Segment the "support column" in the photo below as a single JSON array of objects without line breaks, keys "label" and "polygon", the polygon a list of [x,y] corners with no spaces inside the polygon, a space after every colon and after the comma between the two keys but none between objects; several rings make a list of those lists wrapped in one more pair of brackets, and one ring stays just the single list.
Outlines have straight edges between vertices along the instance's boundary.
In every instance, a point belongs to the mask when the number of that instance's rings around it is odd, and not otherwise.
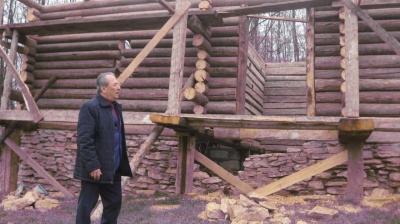
[{"label": "support column", "polygon": [[192,192],[193,188],[193,181],[194,163],[194,159],[195,145],[196,137],[188,134],[190,133],[178,133],[179,144],[178,145],[178,152],[177,165],[176,180],[175,184],[176,188],[176,194],[187,194]]},{"label": "support column", "polygon": [[[10,148],[3,144],[1,145],[0,168],[0,194],[7,194],[12,190],[16,189],[17,185],[19,158]],[[2,94],[0,109],[2,110],[6,110],[10,109],[10,97],[12,86],[12,76],[11,68],[7,67],[4,83],[3,96]],[[17,48],[19,35],[18,31],[13,31],[12,39],[9,58],[13,62],[15,61],[17,54]],[[13,134],[12,139],[15,140],[19,140],[19,137]],[[4,129],[5,128],[1,128],[3,133]]]},{"label": "support column", "polygon": [[348,172],[347,181],[346,198],[352,200],[359,202],[363,199],[364,194],[364,190],[363,185],[364,181],[363,148],[364,144],[374,129],[374,123],[372,119],[346,118],[344,118],[339,121],[339,141],[344,144],[348,152],[348,161],[347,166]]},{"label": "support column", "polygon": [[[175,114],[180,113],[181,109],[181,101],[180,101],[182,93],[182,84],[184,64],[185,54],[185,47],[187,31],[187,25],[188,11],[186,11],[180,20],[175,24],[173,31],[173,41],[171,57],[171,64],[169,85],[168,100],[167,113]],[[176,0],[176,10],[182,9],[187,1],[185,0]]]},{"label": "support column", "polygon": [[[236,112],[237,115],[245,115],[245,106],[246,102],[245,98],[246,92],[246,83],[247,71],[248,49],[249,26],[249,20],[247,16],[239,16],[239,35],[238,58],[238,64],[237,77]],[[241,7],[245,7],[246,5],[242,3]]]}]

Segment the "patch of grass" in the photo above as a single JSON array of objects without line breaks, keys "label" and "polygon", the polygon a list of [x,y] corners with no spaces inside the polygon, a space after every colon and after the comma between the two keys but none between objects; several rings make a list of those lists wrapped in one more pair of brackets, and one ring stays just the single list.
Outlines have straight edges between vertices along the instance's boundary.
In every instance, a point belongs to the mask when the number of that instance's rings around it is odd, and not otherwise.
[{"label": "patch of grass", "polygon": [[149,199],[149,196],[142,194],[141,194],[137,196],[139,197],[137,198],[142,199]]},{"label": "patch of grass", "polygon": [[166,197],[169,195],[167,193],[158,191],[155,191],[154,196],[156,198]]},{"label": "patch of grass", "polygon": [[169,198],[165,198],[164,200],[157,201],[156,204],[169,205],[177,205],[181,203],[179,202],[181,202],[179,197],[167,197]]}]

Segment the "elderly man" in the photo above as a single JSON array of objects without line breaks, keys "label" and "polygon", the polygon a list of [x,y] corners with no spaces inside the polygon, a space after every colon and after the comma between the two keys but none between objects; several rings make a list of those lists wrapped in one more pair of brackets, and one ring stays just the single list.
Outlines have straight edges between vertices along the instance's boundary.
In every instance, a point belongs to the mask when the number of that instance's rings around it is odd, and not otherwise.
[{"label": "elderly man", "polygon": [[127,154],[125,136],[124,126],[120,104],[115,101],[119,98],[119,92],[121,88],[114,74],[112,73],[101,73],[97,79],[97,95],[85,103],[80,110],[77,131],[77,139],[78,147],[74,174],[74,178],[81,180],[81,190],[78,201],[76,221],[77,224],[90,224],[90,214],[97,202],[100,194],[104,210],[102,215],[101,223],[116,224],[121,207],[122,199],[121,176],[132,176]]}]

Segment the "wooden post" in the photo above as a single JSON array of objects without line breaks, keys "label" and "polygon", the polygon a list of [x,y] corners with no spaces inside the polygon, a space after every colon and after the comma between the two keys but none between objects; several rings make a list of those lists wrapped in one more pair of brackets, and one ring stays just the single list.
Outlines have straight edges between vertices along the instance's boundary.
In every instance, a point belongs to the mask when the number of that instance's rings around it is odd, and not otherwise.
[{"label": "wooden post", "polygon": [[175,185],[177,194],[187,194],[192,192],[193,186],[193,178],[194,160],[195,142],[196,138],[195,136],[191,136],[187,133],[179,133],[178,136],[179,142],[178,149],[177,168]]},{"label": "wooden post", "polygon": [[344,143],[348,153],[348,174],[347,181],[346,198],[360,202],[363,198],[364,193],[363,186],[364,179],[363,175],[364,171],[363,156],[363,147],[364,143],[370,135],[374,129],[374,123],[372,119],[344,118],[339,121],[339,142]]},{"label": "wooden post", "polygon": [[[237,85],[237,91],[236,110],[236,114],[241,115],[245,115],[245,95],[247,70],[248,48],[249,23],[247,16],[240,16],[239,21],[239,37],[238,56]],[[241,5],[241,7],[245,7],[245,5]]]},{"label": "wooden post", "polygon": [[[11,93],[12,85],[12,76],[11,69],[8,65],[7,69],[6,74],[4,81],[4,84],[3,95],[1,99],[1,104],[0,109],[3,110],[8,110],[9,108],[9,97]],[[19,33],[15,30],[13,33],[10,51],[10,55],[9,57],[12,63],[14,64],[17,55],[16,52],[18,44]]]},{"label": "wooden post", "polygon": [[364,181],[363,174],[364,170],[363,157],[363,147],[364,143],[360,141],[349,141],[345,147],[348,151],[347,174],[347,181],[346,198],[351,199],[357,201],[361,201],[363,197],[364,193],[363,186]]},{"label": "wooden post", "polygon": [[315,43],[315,29],[314,24],[315,26],[314,15],[314,9],[307,9],[307,36],[306,34],[307,41],[306,39],[307,47],[307,69],[306,73],[307,83],[307,116],[314,116],[316,115],[315,104],[316,104],[315,97],[315,66],[314,68],[315,62],[315,53],[314,49]]},{"label": "wooden post", "polygon": [[4,0],[0,0],[0,24],[3,25],[3,19],[4,5]]},{"label": "wooden post", "polygon": [[[346,7],[345,10],[345,63],[346,61],[345,70],[345,88],[345,116],[355,118],[359,117],[359,72],[358,49],[358,17],[351,10]],[[359,0],[353,0],[356,4]]]},{"label": "wooden post", "polygon": [[[18,157],[7,145],[1,145],[1,155],[0,184],[0,193],[4,194],[8,194],[12,190],[16,189],[17,185],[18,169]],[[0,110],[9,110],[10,101],[9,97],[11,93],[12,85],[12,76],[11,69],[8,65],[7,69],[4,82],[3,96],[1,98],[1,103]],[[13,64],[17,56],[16,51],[18,43],[19,34],[18,31],[14,31],[12,37],[10,52],[10,58]],[[2,127],[2,133],[4,130]]]},{"label": "wooden post", "polygon": [[[175,24],[173,31],[173,43],[171,57],[171,65],[169,87],[167,113],[175,114],[180,113],[181,109],[181,93],[183,74],[185,54],[185,49],[187,29],[187,25],[188,11],[186,10],[181,19]],[[178,0],[176,4],[176,10],[178,11],[188,2],[185,0]]]}]

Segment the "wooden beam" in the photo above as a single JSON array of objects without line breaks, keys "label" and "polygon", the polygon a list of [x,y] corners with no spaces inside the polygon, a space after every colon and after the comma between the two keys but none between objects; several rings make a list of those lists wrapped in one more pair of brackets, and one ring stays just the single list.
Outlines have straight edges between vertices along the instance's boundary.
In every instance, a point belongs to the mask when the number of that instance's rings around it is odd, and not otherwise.
[{"label": "wooden beam", "polygon": [[191,3],[185,0],[178,0],[176,4],[176,10],[183,11],[181,18],[174,27],[173,32],[173,41],[171,59],[171,63],[169,85],[167,113],[176,114],[181,113],[181,93],[184,65],[186,40],[187,28],[188,8],[190,7]]},{"label": "wooden beam", "polygon": [[286,17],[267,16],[257,15],[247,15],[247,17],[253,18],[257,18],[269,20],[287,21],[296,22],[307,23],[307,20],[303,19],[292,18]]},{"label": "wooden beam", "polygon": [[164,37],[168,32],[169,30],[175,26],[175,25],[186,13],[190,6],[190,3],[187,3],[182,6],[182,8],[178,10],[157,33],[150,41],[142,50],[122,73],[118,78],[118,82],[122,85],[128,77],[130,77],[139,65]]},{"label": "wooden beam", "polygon": [[358,18],[351,10],[346,7],[345,10],[345,77],[345,81],[344,104],[345,102],[344,112],[343,116],[356,118],[359,117],[360,110],[359,99],[359,71],[358,50],[359,52],[358,43]]},{"label": "wooden beam", "polygon": [[155,114],[151,114],[150,117],[151,122],[162,125],[166,125],[181,126],[187,126],[187,122],[186,119],[182,118],[177,115],[169,115]]},{"label": "wooden beam", "polygon": [[219,13],[224,17],[237,16],[241,15],[254,14],[281,11],[295,9],[308,8],[322,6],[328,6],[331,4],[332,0],[284,0],[286,1],[282,1],[271,3],[267,3],[259,5],[246,7],[244,8],[230,10],[222,11],[222,9]]},{"label": "wooden beam", "polygon": [[194,153],[195,155],[195,160],[196,160],[216,174],[223,179],[244,193],[247,194],[253,191],[254,190],[251,186],[246,183],[242,181],[237,177],[233,175],[205,156],[196,150]]},{"label": "wooden beam", "polygon": [[345,146],[348,152],[347,173],[347,178],[346,197],[347,199],[354,200],[358,202],[362,201],[364,194],[364,171],[363,150],[364,142],[355,140],[348,142]]},{"label": "wooden beam", "polygon": [[380,25],[374,20],[365,12],[352,2],[353,1],[347,0],[341,0],[342,3],[349,9],[363,20],[374,32],[378,34],[378,35],[384,42],[388,44],[395,53],[400,56],[400,43],[394,38]]},{"label": "wooden beam", "polygon": [[32,0],[20,0],[18,1],[29,7],[36,9],[40,11],[43,11],[44,6]]},{"label": "wooden beam", "polygon": [[307,89],[307,99],[306,103],[307,107],[307,116],[312,117],[316,116],[316,111],[315,106],[316,108],[315,89],[315,16],[314,9],[307,9],[307,33],[306,38],[307,62],[306,67]]},{"label": "wooden beam", "polygon": [[299,140],[308,140],[325,141],[323,140],[332,141],[338,141],[338,130],[314,130],[278,129],[257,129],[235,128],[214,128],[214,138],[230,139],[234,139],[238,140],[251,138],[252,139],[261,139],[272,138],[276,139]]},{"label": "wooden beam", "polygon": [[158,2],[172,14],[176,13],[175,12],[175,9],[170,4],[164,0],[158,0]]},{"label": "wooden beam", "polygon": [[[246,90],[247,67],[248,53],[248,49],[249,23],[249,19],[245,16],[239,16],[239,38],[238,55],[237,59],[238,63],[237,76],[237,84],[236,107],[236,114],[241,115],[245,114],[246,97],[246,93],[245,88]],[[244,5],[240,5],[244,7]]]},{"label": "wooden beam", "polygon": [[30,112],[25,110],[0,110],[0,120],[5,121],[33,121],[32,118],[32,116]]},{"label": "wooden beam", "polygon": [[262,129],[266,128],[283,129],[299,129],[310,130],[314,129],[337,130],[337,126],[340,118],[336,117],[317,117],[295,116],[263,116],[241,115],[207,115],[182,114],[176,115],[154,113],[150,115],[150,120],[154,123],[162,125],[169,125],[193,127],[209,127],[232,128],[255,128]]},{"label": "wooden beam", "polygon": [[29,165],[41,176],[57,189],[63,193],[67,198],[72,198],[74,197],[72,193],[71,193],[65,188],[55,179],[48,173],[34,160],[27,154],[16,144],[10,139],[8,137],[5,141],[5,142],[19,157]]},{"label": "wooden beam", "polygon": [[[6,110],[10,108],[10,97],[12,86],[12,76],[13,76],[12,72],[12,68],[9,66],[7,66],[3,84],[3,93],[1,98],[1,102],[0,109],[2,110]],[[14,31],[13,33],[12,31],[12,40],[10,50],[10,54],[9,58],[6,56],[10,61],[10,64],[14,65],[16,58],[17,54],[17,50],[19,34],[18,31]]]},{"label": "wooden beam", "polygon": [[178,147],[177,168],[175,184],[176,189],[175,192],[177,194],[187,194],[192,193],[193,185],[193,179],[194,161],[195,143],[196,137],[188,135],[188,133],[178,133],[178,140],[179,142]]},{"label": "wooden beam", "polygon": [[263,196],[267,196],[285,188],[297,183],[308,178],[332,168],[343,163],[347,161],[348,157],[348,151],[343,151],[327,159],[321,161],[315,164],[290,175],[280,179],[249,193],[250,196],[257,196],[261,195]]},{"label": "wooden beam", "polygon": [[20,88],[25,100],[25,103],[29,112],[31,113],[33,120],[36,123],[41,120],[43,119],[43,117],[40,112],[35,101],[26,85],[25,84],[22,80],[12,62],[2,48],[0,48],[0,53],[2,57],[5,61],[12,74],[13,75],[16,82]]},{"label": "wooden beam", "polygon": [[[359,6],[360,8],[365,9],[370,9],[389,8],[393,8],[400,7],[400,2],[397,0],[383,0],[385,1],[379,0],[361,0]],[[345,5],[339,0],[337,1],[333,1],[332,3],[332,7],[342,7]]]},{"label": "wooden beam", "polygon": [[4,5],[4,0],[0,0],[0,25],[4,24],[3,23],[3,19]]}]

